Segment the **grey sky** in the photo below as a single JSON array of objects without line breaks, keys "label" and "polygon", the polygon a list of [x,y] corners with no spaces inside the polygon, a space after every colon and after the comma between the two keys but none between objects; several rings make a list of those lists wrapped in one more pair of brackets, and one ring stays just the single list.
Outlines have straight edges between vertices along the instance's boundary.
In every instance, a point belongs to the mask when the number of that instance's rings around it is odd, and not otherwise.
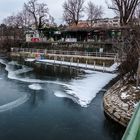
[{"label": "grey sky", "polygon": [[[6,17],[10,15],[15,13],[15,14],[22,9],[24,2],[26,2],[29,0],[0,0],[0,21],[1,21]],[[46,3],[47,3],[49,10],[50,14],[54,17],[56,22],[58,23],[62,23],[62,14],[63,12],[62,5],[65,0],[39,0],[40,2],[42,1]],[[105,0],[91,0],[92,1],[97,5],[102,5],[104,8],[104,13],[105,11],[104,17],[112,17],[114,16],[113,11],[108,9],[105,3]],[[86,2],[86,4],[89,0],[85,0]]]}]

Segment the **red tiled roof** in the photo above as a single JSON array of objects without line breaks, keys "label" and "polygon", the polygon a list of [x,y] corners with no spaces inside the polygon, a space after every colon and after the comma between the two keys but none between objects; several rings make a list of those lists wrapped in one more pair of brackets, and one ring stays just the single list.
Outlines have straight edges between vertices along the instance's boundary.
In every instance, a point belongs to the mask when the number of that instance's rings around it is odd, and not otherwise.
[{"label": "red tiled roof", "polygon": [[70,30],[83,30],[89,28],[89,27],[88,23],[84,22],[79,22],[77,25],[75,24],[70,25],[67,29]]}]

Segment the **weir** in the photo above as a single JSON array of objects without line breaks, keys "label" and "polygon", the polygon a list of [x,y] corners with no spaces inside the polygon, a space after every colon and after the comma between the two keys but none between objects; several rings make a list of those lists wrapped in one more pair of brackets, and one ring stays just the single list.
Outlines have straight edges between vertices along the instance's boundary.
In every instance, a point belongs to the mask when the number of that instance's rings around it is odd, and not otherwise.
[{"label": "weir", "polygon": [[118,65],[117,64],[117,54],[112,53],[108,53],[90,52],[82,52],[66,51],[62,51],[52,50],[54,51],[48,50],[33,49],[13,48],[11,53],[11,57],[14,58],[14,57],[26,60],[26,61],[30,61],[32,63],[33,61],[38,63],[45,64],[57,65],[67,67],[71,67],[84,69],[105,72],[113,73]]},{"label": "weir", "polygon": [[[113,65],[110,67],[105,67],[105,63],[103,63],[103,66],[98,66],[94,64],[94,65],[85,64],[79,63],[79,61],[76,62],[78,63],[69,62],[61,61],[53,60],[42,59],[38,60],[33,60],[38,63],[50,64],[54,65],[52,64],[64,66],[77,68],[91,70],[105,72],[110,73],[114,73],[115,69],[117,66],[117,64],[114,64],[114,68]],[[28,59],[25,61],[30,61],[30,59]]]}]

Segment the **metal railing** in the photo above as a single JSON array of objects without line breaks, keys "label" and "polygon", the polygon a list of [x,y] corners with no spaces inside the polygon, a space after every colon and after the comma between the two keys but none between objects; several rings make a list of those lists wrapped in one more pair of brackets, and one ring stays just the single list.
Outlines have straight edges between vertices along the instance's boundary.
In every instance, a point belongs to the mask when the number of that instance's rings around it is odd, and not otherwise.
[{"label": "metal railing", "polygon": [[122,140],[140,140],[140,103],[139,103],[131,119],[125,132],[123,136]]},{"label": "metal railing", "polygon": [[86,56],[101,57],[108,57],[113,58],[117,57],[117,54],[115,53],[101,52],[94,52],[80,51],[70,51],[56,50],[51,50],[41,49],[27,48],[12,48],[12,50],[10,51],[15,52],[23,52],[38,53],[51,54],[66,55],[71,55]]}]

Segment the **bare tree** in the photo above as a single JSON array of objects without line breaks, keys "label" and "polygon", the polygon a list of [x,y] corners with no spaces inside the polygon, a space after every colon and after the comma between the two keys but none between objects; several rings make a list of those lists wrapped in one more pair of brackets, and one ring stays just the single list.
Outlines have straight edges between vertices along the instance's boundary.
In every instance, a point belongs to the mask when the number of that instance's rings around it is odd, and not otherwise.
[{"label": "bare tree", "polygon": [[84,0],[68,0],[64,2],[63,6],[64,12],[63,17],[65,21],[69,24],[71,23],[75,23],[77,25],[81,17],[83,17],[82,13],[84,10],[83,3],[84,5]]},{"label": "bare tree", "polygon": [[13,15],[6,17],[3,21],[3,22],[6,26],[17,27],[23,28],[28,27],[30,27],[32,24],[33,23],[32,18],[29,14],[30,13],[28,13],[24,10],[22,10],[22,11],[16,14],[17,15]]},{"label": "bare tree", "polygon": [[18,21],[16,17],[16,15],[12,15],[7,17],[3,20],[3,22],[6,26],[10,26],[13,27],[18,26]]},{"label": "bare tree", "polygon": [[24,6],[26,10],[28,13],[28,15],[32,16],[33,21],[37,30],[41,29],[45,24],[46,23],[49,21],[49,14],[47,4],[43,3],[39,3],[38,1],[40,0],[29,0],[29,2],[24,4]]},{"label": "bare tree", "polygon": [[122,78],[124,78],[125,75],[125,78],[130,79],[130,78],[135,79],[136,73],[137,73],[138,63],[140,56],[140,35],[139,26],[135,25],[132,28],[126,32],[130,35],[127,36],[127,43],[125,40],[124,45],[124,46],[123,50],[125,54],[126,55],[122,55],[125,56],[124,59],[118,68],[119,71]]},{"label": "bare tree", "polygon": [[[25,27],[30,27],[34,22],[34,21],[31,14],[24,8],[26,7],[23,7],[23,10],[21,12],[17,13],[17,17],[19,20],[20,26]],[[20,22],[21,22],[21,23],[20,24]]]},{"label": "bare tree", "polygon": [[88,19],[91,23],[91,27],[93,25],[93,21],[96,19],[101,18],[103,14],[103,7],[101,6],[96,6],[93,2],[89,1],[87,5],[86,10],[88,17]]},{"label": "bare tree", "polygon": [[136,7],[140,1],[140,0],[110,0],[112,1],[112,5],[109,5],[109,8],[114,10],[116,14],[117,13],[120,17],[120,24],[121,26],[126,25],[130,22],[131,22],[135,11]]}]

